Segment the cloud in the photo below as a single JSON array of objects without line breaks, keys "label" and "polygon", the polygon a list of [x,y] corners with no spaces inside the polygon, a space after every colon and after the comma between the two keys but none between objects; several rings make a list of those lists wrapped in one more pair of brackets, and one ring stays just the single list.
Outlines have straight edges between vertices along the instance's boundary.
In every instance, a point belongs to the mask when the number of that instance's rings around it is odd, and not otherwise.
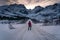
[{"label": "cloud", "polygon": [[52,2],[53,1],[54,4],[54,2],[59,3],[60,1],[60,0],[5,0],[0,0],[0,4],[3,3],[19,3],[23,4],[24,2],[24,4],[28,3],[26,4],[30,3],[28,4],[35,3],[47,2],[51,1]]},{"label": "cloud", "polygon": [[55,3],[60,3],[60,0],[0,0],[0,5],[12,4],[15,3],[19,4],[23,4],[29,7],[30,7],[32,6],[30,5],[35,6],[39,5],[44,7],[48,5],[53,5]]}]

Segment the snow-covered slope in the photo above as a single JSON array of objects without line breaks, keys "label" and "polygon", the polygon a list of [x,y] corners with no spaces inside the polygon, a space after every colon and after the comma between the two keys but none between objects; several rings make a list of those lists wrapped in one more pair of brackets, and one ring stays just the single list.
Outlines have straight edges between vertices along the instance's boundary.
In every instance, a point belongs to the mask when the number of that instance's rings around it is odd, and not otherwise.
[{"label": "snow-covered slope", "polygon": [[[25,18],[29,19],[27,18],[33,19],[38,21],[42,21],[43,23],[47,18],[47,21],[52,22],[53,21],[59,21],[60,19],[60,3],[57,3],[53,5],[50,5],[44,8],[39,6],[37,6],[33,9],[32,10],[30,9],[26,9],[24,5],[23,4],[19,4],[18,6],[18,4],[14,4],[2,6],[0,6],[0,17],[2,18],[6,17],[4,18],[8,17],[21,19],[22,16],[24,20],[24,18],[27,19]],[[57,19],[58,20],[56,20],[56,19]]]},{"label": "snow-covered slope", "polygon": [[[11,16],[11,17],[16,16],[26,16],[23,14],[28,14],[27,10],[23,4],[18,4],[20,5],[14,4],[10,5],[8,5],[2,6],[0,8],[0,13],[1,15],[0,16],[4,16],[8,17]],[[8,15],[9,16],[7,16],[7,15]]]},{"label": "snow-covered slope", "polygon": [[40,6],[36,6],[32,11],[33,13],[37,13],[43,10],[44,8]]},{"label": "snow-covered slope", "polygon": [[47,20],[52,22],[53,21],[59,21],[60,23],[59,19],[60,21],[60,3],[56,3],[56,4],[48,6],[41,11],[37,13],[37,14],[36,18],[39,20]]}]

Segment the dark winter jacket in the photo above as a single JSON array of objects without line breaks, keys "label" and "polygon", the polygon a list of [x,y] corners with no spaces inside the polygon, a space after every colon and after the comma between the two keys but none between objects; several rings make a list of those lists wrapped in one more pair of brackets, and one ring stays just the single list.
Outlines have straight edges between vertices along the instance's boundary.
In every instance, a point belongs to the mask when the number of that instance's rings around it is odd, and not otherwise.
[{"label": "dark winter jacket", "polygon": [[30,27],[32,27],[32,25],[30,21],[28,23],[29,28]]}]

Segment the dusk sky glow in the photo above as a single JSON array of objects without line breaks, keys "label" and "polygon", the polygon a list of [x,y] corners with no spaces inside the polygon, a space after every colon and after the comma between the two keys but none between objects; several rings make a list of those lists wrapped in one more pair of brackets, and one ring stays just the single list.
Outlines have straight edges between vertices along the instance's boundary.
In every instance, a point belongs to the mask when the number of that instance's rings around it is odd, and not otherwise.
[{"label": "dusk sky glow", "polygon": [[19,4],[23,4],[27,7],[25,8],[32,9],[36,6],[40,5],[40,6],[44,7],[48,5],[53,5],[55,3],[60,3],[60,0],[0,0],[0,5],[12,4],[15,3]]}]

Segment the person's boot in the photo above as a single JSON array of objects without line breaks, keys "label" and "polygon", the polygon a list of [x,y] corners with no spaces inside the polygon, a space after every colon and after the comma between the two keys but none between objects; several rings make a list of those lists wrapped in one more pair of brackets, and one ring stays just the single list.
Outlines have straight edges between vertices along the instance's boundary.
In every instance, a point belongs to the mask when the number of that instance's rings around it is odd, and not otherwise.
[{"label": "person's boot", "polygon": [[29,31],[29,26],[28,29]]},{"label": "person's boot", "polygon": [[31,26],[30,29],[31,31]]}]

